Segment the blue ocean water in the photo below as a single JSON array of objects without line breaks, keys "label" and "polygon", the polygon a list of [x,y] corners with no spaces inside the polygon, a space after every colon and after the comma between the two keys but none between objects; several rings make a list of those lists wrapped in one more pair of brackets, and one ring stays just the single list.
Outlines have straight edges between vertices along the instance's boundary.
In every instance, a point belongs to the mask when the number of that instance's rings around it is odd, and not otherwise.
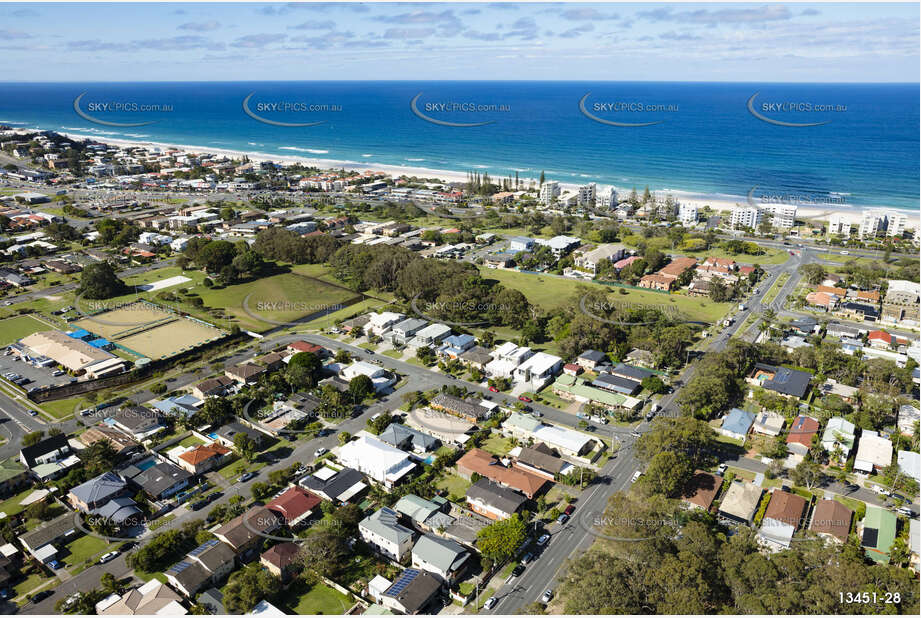
[{"label": "blue ocean water", "polygon": [[[535,178],[544,170],[547,178],[567,183],[598,182],[629,190],[633,187],[743,197],[757,186],[756,194],[796,197],[800,204],[828,202],[853,207],[876,205],[919,210],[919,90],[917,84],[782,84],[611,82],[304,82],[232,83],[0,83],[0,122],[106,137],[248,151],[277,156],[301,156],[370,165],[399,165],[443,170],[487,172],[495,178],[517,173],[523,178]],[[73,101],[82,93],[79,110],[107,123],[157,122],[145,126],[125,127],[97,124],[76,114]],[[249,94],[249,111],[270,122],[322,124],[294,127],[261,122],[244,113],[243,102]],[[817,126],[783,126],[757,118],[746,105],[754,94],[753,109],[767,119]],[[130,110],[135,105],[170,106],[170,111]],[[441,122],[485,124],[459,127],[425,121],[420,114]],[[598,120],[632,124],[656,123],[643,126],[615,126]],[[440,104],[468,107],[450,113]],[[318,111],[301,109],[308,105],[328,106]],[[418,116],[410,106],[416,95]],[[470,103],[487,109],[469,111]],[[117,103],[128,111],[111,111]]]}]

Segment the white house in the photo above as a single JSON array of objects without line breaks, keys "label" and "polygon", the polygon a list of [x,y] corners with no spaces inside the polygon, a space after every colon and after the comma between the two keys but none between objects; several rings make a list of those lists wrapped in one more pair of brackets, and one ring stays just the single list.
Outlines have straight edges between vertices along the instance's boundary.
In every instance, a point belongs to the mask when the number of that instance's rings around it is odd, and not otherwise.
[{"label": "white house", "polygon": [[380,553],[400,563],[409,553],[413,546],[414,532],[399,523],[399,514],[391,509],[384,507],[375,512],[359,523],[359,532],[363,540],[374,548]]},{"label": "white house", "polygon": [[883,469],[892,463],[892,444],[890,440],[880,437],[877,431],[863,430],[860,437],[854,463],[854,470],[869,474]]},{"label": "white house", "polygon": [[339,448],[338,457],[339,462],[343,465],[357,470],[365,475],[389,488],[398,482],[417,465],[410,460],[408,453],[389,445],[369,434],[362,432],[357,439],[349,442]]},{"label": "white house", "polygon": [[516,382],[528,385],[531,390],[538,390],[542,388],[551,381],[562,370],[562,358],[542,352],[539,352],[529,357],[514,370],[514,380]]},{"label": "white house", "polygon": [[356,361],[341,370],[341,376],[345,379],[350,380],[359,375],[364,375],[371,379],[376,392],[382,391],[396,383],[396,377],[381,367],[364,361]]}]

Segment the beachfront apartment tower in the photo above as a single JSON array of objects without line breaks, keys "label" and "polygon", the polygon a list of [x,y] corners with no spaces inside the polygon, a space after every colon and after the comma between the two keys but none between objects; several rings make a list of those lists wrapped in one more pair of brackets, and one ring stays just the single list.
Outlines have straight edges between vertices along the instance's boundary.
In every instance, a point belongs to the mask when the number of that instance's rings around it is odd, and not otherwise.
[{"label": "beachfront apartment tower", "polygon": [[552,205],[553,200],[559,196],[561,191],[559,183],[556,181],[547,181],[541,186],[539,198],[541,203],[546,206]]},{"label": "beachfront apartment tower", "polygon": [[586,185],[580,186],[578,190],[578,206],[590,206],[594,204],[596,200],[596,191],[597,187],[596,183],[590,183]]},{"label": "beachfront apartment tower", "polygon": [[596,189],[595,204],[597,208],[608,209],[613,209],[617,207],[618,203],[616,190],[612,185]]},{"label": "beachfront apartment tower", "polygon": [[699,215],[697,206],[690,204],[681,204],[678,213],[678,221],[684,226],[688,227],[696,225]]},{"label": "beachfront apartment tower", "polygon": [[885,225],[885,221],[883,215],[878,211],[867,210],[863,212],[859,227],[859,239],[874,238]]},{"label": "beachfront apartment tower", "polygon": [[848,237],[850,233],[850,224],[848,219],[844,215],[838,214],[832,214],[829,219],[827,231],[827,236],[830,237],[836,235]]},{"label": "beachfront apartment tower", "polygon": [[755,207],[735,207],[731,213],[731,225],[733,229],[744,228],[748,228],[755,229],[763,221],[763,211]]},{"label": "beachfront apartment tower", "polygon": [[774,228],[785,229],[789,229],[794,226],[797,210],[796,205],[790,204],[772,204],[765,206],[765,211],[771,213],[772,217],[771,223]]}]

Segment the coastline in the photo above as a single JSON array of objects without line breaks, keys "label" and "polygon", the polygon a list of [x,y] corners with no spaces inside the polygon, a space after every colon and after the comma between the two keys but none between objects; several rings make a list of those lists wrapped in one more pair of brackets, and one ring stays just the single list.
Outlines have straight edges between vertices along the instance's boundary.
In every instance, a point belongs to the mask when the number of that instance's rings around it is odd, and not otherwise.
[{"label": "coastline", "polygon": [[[447,170],[422,167],[357,161],[328,159],[297,155],[280,155],[261,152],[162,142],[143,139],[131,139],[103,137],[69,131],[55,131],[73,140],[87,140],[124,147],[139,146],[196,153],[206,153],[233,158],[247,157],[253,161],[276,161],[286,163],[296,163],[326,169],[342,169],[350,171],[378,171],[397,176],[403,175],[437,179],[446,183],[467,181],[467,171]],[[910,211],[889,206],[862,206],[797,204],[797,218],[822,221],[826,221],[834,214],[843,215],[851,225],[859,225],[864,209],[891,209],[905,214],[908,221],[907,228],[918,229],[921,224],[921,211]],[[663,190],[657,192],[671,194],[682,203],[691,204],[701,208],[708,206],[717,211],[727,210],[747,202],[747,195],[706,194],[678,189]],[[559,181],[564,190],[576,190],[580,184]],[[521,181],[537,183],[537,177],[522,177]],[[615,186],[620,193],[629,190],[622,186]]]}]

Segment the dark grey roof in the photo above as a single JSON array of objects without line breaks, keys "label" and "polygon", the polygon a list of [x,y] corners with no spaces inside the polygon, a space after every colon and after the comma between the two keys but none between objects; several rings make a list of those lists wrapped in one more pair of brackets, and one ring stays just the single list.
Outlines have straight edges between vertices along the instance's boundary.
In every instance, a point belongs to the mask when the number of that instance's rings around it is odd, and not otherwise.
[{"label": "dark grey roof", "polygon": [[[141,487],[147,493],[155,497],[159,496],[177,484],[188,481],[193,475],[182,468],[158,460],[152,467],[137,472],[130,477],[132,481]],[[130,469],[126,469],[123,473],[128,474]]]},{"label": "dark grey roof", "polygon": [[[518,461],[524,464],[555,475],[560,472],[565,463],[562,459],[540,449],[525,446],[521,448],[518,458]],[[538,446],[545,446],[542,442]]]},{"label": "dark grey roof", "polygon": [[246,434],[258,444],[262,442],[265,437],[263,433],[245,425],[237,421],[233,421],[224,425],[217,430],[217,434],[226,439],[233,442],[234,437],[238,434]]},{"label": "dark grey roof", "polygon": [[505,488],[488,479],[482,478],[468,488],[466,495],[468,498],[477,499],[506,513],[512,513],[517,511],[527,500],[524,495],[510,489]]},{"label": "dark grey roof", "polygon": [[48,522],[42,524],[37,528],[31,531],[22,534],[19,538],[26,548],[30,548],[35,550],[64,536],[70,532],[76,529],[74,513],[68,512]]},{"label": "dark grey roof", "polygon": [[135,518],[142,513],[133,499],[126,496],[112,499],[93,511],[93,515],[111,520],[117,524],[122,524],[130,518]]},{"label": "dark grey roof", "polygon": [[879,312],[876,308],[866,304],[850,302],[845,302],[840,307],[841,310],[845,310],[859,312],[863,314],[865,318],[870,317],[874,319],[879,316]]},{"label": "dark grey roof", "polygon": [[66,434],[58,434],[49,437],[31,446],[25,447],[20,450],[21,456],[25,459],[27,467],[31,468],[35,466],[36,459],[40,457],[56,451],[60,451],[65,454],[71,451]]},{"label": "dark grey roof", "polygon": [[419,613],[440,590],[441,584],[438,579],[426,571],[417,569],[405,569],[389,588],[382,595],[396,599],[407,614]]},{"label": "dark grey roof", "polygon": [[211,574],[197,562],[186,559],[184,559],[168,569],[165,574],[174,578],[192,595],[205,584],[210,579]]},{"label": "dark grey roof", "polygon": [[773,379],[762,382],[762,386],[766,389],[774,391],[783,394],[802,398],[808,389],[812,375],[808,373],[784,367],[780,367],[758,363],[754,368],[771,372],[775,374]]},{"label": "dark grey roof", "polygon": [[307,490],[326,495],[332,500],[338,500],[338,497],[346,492],[358,483],[364,483],[364,478],[360,472],[351,468],[344,468],[325,481],[313,475],[309,475],[300,481],[300,485]]},{"label": "dark grey roof", "polygon": [[434,450],[441,444],[438,439],[414,429],[398,423],[392,423],[377,437],[386,443],[402,449],[404,445],[411,444],[414,448],[426,451]]},{"label": "dark grey roof", "polygon": [[580,354],[578,358],[581,359],[585,359],[596,363],[604,361],[606,358],[605,354],[597,350],[589,349]]},{"label": "dark grey roof", "polygon": [[112,499],[124,490],[126,486],[126,482],[119,476],[113,472],[109,471],[102,474],[73,488],[70,493],[77,497],[82,502],[89,505],[102,504]]},{"label": "dark grey roof", "polygon": [[590,385],[603,389],[631,395],[641,388],[640,383],[634,380],[628,379],[620,376],[608,374],[600,374]]},{"label": "dark grey roof", "polygon": [[488,416],[487,409],[477,403],[471,402],[451,395],[440,393],[430,402],[434,405],[440,406],[446,410],[451,412],[460,413],[475,418],[482,418]]},{"label": "dark grey roof", "polygon": [[230,546],[216,539],[210,539],[189,553],[188,557],[197,559],[210,572],[214,572],[235,559],[236,554]]},{"label": "dark grey roof", "polygon": [[153,428],[160,424],[160,412],[155,409],[147,408],[143,406],[127,406],[119,408],[115,411],[112,417],[116,422],[134,433],[140,433]]},{"label": "dark grey roof", "polygon": [[198,597],[197,602],[209,610],[213,614],[225,614],[226,612],[223,605],[223,595],[219,589],[212,587],[202,592]]},{"label": "dark grey roof", "polygon": [[489,350],[481,346],[476,345],[460,354],[460,358],[465,361],[481,364],[486,364],[491,361],[491,356]]},{"label": "dark grey roof", "polygon": [[614,375],[641,382],[643,379],[656,375],[653,371],[629,365],[622,363],[620,363],[608,372]]}]

